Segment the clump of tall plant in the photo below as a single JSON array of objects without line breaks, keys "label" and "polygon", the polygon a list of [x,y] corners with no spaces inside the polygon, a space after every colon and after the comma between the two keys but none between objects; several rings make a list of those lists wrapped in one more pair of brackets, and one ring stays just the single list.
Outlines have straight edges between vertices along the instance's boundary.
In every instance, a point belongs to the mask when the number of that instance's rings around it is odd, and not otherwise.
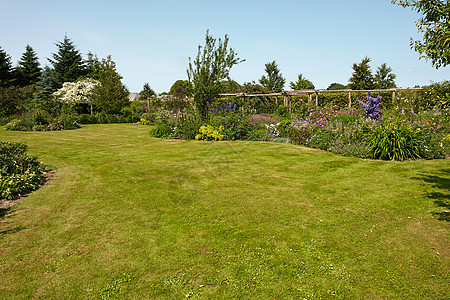
[{"label": "clump of tall plant", "polygon": [[3,141],[0,141],[0,200],[7,199],[14,199],[36,189],[44,180],[42,175],[48,171],[48,168],[40,161],[35,157],[28,156],[26,152],[27,146],[23,143],[15,143]]},{"label": "clump of tall plant", "polygon": [[363,107],[365,112],[367,116],[368,117],[374,120],[376,120],[380,119],[381,115],[381,101],[382,97],[380,95],[376,98],[371,97],[370,91],[368,91],[367,94],[366,98],[367,100],[367,104],[362,101],[358,99],[356,99],[359,104]]}]

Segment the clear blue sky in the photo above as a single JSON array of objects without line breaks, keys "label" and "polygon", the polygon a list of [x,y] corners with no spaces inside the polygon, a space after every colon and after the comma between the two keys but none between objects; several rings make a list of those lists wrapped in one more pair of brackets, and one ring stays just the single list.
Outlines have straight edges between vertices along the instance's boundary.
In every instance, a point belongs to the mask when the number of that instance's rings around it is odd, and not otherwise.
[{"label": "clear blue sky", "polygon": [[157,93],[166,92],[177,79],[187,79],[186,71],[189,57],[196,57],[198,44],[203,44],[206,29],[216,38],[229,34],[230,44],[246,61],[232,68],[231,77],[240,83],[256,81],[264,74],[264,64],[275,60],[287,82],[285,88],[289,90],[289,82],[295,81],[299,72],[313,82],[316,88],[326,89],[333,82],[347,84],[352,72],[352,64],[361,61],[366,55],[372,59],[371,65],[373,73],[383,62],[391,67],[397,76],[396,82],[398,87],[412,87],[450,79],[450,67],[434,69],[429,61],[419,60],[419,54],[410,49],[409,43],[410,37],[419,38],[414,22],[420,17],[416,12],[391,4],[390,0],[341,0],[295,1],[239,0],[217,1],[195,0],[124,1],[84,0],[72,1],[50,0],[0,0],[0,45],[11,57],[15,65],[28,44],[33,47],[40,59],[42,65],[48,64],[47,59],[57,51],[56,42],[63,40],[66,33],[84,56],[90,51],[102,58],[111,55],[124,82],[132,92],[139,92],[147,81]]}]

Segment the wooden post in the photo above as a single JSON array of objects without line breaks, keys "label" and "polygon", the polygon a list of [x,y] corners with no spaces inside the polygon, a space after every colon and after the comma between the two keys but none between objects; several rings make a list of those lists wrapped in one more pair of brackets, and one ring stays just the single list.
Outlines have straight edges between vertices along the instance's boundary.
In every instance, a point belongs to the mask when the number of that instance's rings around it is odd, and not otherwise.
[{"label": "wooden post", "polygon": [[316,103],[316,107],[320,106],[318,104],[318,93],[319,92],[315,91],[316,95],[316,100],[315,98]]},{"label": "wooden post", "polygon": [[284,94],[283,97],[284,101],[284,105],[287,106],[288,106],[288,98],[286,94]]},{"label": "wooden post", "polygon": [[292,119],[292,108],[291,97],[289,97],[289,113]]},{"label": "wooden post", "polygon": [[395,103],[396,91],[394,88],[392,95],[392,103],[394,104]]},{"label": "wooden post", "polygon": [[351,90],[349,93],[349,98],[348,96],[349,100],[349,105],[348,105],[350,109],[351,107],[351,103],[352,105],[351,100]]},{"label": "wooden post", "polygon": [[276,104],[278,107],[278,98],[279,97],[275,96]]}]

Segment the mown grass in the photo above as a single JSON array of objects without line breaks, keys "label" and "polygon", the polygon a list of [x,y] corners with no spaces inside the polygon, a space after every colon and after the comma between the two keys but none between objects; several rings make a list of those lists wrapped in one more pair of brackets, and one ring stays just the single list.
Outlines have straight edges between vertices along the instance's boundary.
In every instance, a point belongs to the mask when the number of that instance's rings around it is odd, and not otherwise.
[{"label": "mown grass", "polygon": [[126,125],[90,125],[78,130],[55,132],[11,132],[0,130],[0,140],[27,142],[30,153],[43,158],[56,172],[48,184],[0,215],[0,298],[10,299],[39,298],[66,299],[178,299],[187,297],[207,299],[449,299],[450,256],[449,239],[450,160],[391,162],[356,159],[287,144],[259,142],[204,142],[154,139],[149,136],[149,127]]}]

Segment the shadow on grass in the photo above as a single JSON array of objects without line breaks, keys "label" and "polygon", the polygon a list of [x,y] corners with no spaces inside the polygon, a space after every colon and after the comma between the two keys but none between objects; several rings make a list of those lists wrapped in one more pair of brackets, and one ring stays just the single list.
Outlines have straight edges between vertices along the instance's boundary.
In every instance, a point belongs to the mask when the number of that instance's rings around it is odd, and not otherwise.
[{"label": "shadow on grass", "polygon": [[434,191],[425,196],[433,200],[435,205],[440,208],[439,210],[431,213],[439,220],[450,222],[450,169],[442,169],[433,174],[420,174],[420,177],[412,178],[425,182],[433,188],[435,189],[439,189],[439,191]]}]

